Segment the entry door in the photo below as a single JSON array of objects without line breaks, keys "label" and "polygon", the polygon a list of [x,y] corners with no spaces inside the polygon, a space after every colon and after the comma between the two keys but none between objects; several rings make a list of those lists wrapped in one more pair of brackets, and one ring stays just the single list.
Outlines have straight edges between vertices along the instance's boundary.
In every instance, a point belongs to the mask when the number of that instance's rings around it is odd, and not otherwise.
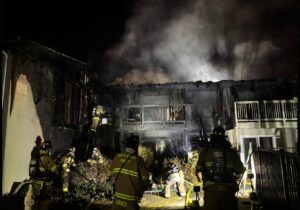
[{"label": "entry door", "polygon": [[248,156],[249,154],[249,149],[252,145],[252,149],[260,148],[262,149],[271,150],[276,147],[276,143],[274,140],[274,136],[249,136],[245,137],[242,137],[241,146],[241,151],[242,155],[241,158],[243,163],[245,164]]},{"label": "entry door", "polygon": [[241,148],[243,155],[242,160],[244,164],[246,164],[247,158],[249,154],[250,150],[249,150],[250,148],[254,149],[257,148],[257,138],[255,137],[250,137],[248,138],[243,138],[242,146]]}]

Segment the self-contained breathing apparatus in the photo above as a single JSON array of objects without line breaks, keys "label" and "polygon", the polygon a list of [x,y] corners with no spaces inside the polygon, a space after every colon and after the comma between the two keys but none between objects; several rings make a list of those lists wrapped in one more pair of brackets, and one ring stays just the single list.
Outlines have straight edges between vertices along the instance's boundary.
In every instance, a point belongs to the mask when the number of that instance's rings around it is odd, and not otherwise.
[{"label": "self-contained breathing apparatus", "polygon": [[39,150],[41,149],[42,143],[42,138],[39,136],[38,135],[35,141],[35,145],[31,152],[31,157],[29,165],[29,174],[30,178],[33,178],[37,176],[39,171]]},{"label": "self-contained breathing apparatus", "polygon": [[228,167],[227,161],[226,148],[231,146],[229,142],[227,140],[225,135],[225,131],[223,127],[218,127],[214,129],[210,139],[210,147],[212,151],[212,154],[213,160],[210,167],[207,167],[207,169],[204,173],[204,178],[211,181],[219,183],[222,182],[234,182],[235,178],[233,174],[233,168]]}]

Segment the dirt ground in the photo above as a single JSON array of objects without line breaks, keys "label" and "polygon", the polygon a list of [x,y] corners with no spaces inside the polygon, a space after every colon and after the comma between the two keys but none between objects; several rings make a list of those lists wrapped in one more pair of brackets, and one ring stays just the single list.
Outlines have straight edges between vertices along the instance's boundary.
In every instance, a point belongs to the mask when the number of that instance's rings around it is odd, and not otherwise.
[{"label": "dirt ground", "polygon": [[[194,208],[185,206],[186,200],[187,199],[179,197],[175,192],[172,192],[172,194],[171,198],[167,199],[162,196],[163,195],[153,194],[144,194],[144,196],[141,203],[140,204],[141,210],[174,210],[195,209],[199,209],[199,208]],[[240,195],[238,196],[239,206],[239,210],[249,210],[251,209],[249,197]],[[99,209],[104,210],[108,210],[110,202],[95,201],[91,203],[87,209],[92,210]],[[200,210],[203,209],[203,194],[201,191],[200,195]],[[191,198],[192,200],[196,200],[196,198],[195,193],[191,193]]]},{"label": "dirt ground", "polygon": [[[145,194],[140,204],[141,210],[168,210],[173,209],[171,210],[197,209],[199,210],[199,208],[192,208],[191,206],[187,207],[186,202],[186,198],[181,198],[173,190],[171,198],[167,199],[162,196],[164,195],[154,194]],[[83,203],[58,203],[51,205],[50,210],[94,210],[109,210],[110,208],[111,201],[107,200],[94,200],[96,201],[91,201],[88,205]],[[0,200],[1,210],[20,210],[24,209],[23,203],[23,199],[11,197],[5,197]],[[245,194],[239,194],[238,196],[239,206],[239,210],[250,210],[251,208],[249,197]],[[203,209],[203,190],[199,194],[200,202],[199,200],[200,210]],[[193,191],[190,197],[191,201],[196,200],[196,195]]]}]

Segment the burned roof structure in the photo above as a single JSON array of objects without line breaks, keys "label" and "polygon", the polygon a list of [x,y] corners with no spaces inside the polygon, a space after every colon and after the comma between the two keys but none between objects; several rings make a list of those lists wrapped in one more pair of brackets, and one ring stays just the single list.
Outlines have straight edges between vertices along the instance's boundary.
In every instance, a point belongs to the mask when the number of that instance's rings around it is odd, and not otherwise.
[{"label": "burned roof structure", "polygon": [[45,46],[33,41],[28,40],[24,39],[18,39],[16,40],[8,40],[3,42],[3,49],[13,51],[13,52],[22,54],[27,57],[34,60],[38,60],[49,63],[62,66],[68,66],[72,67],[76,69],[86,69],[87,65],[86,63],[78,60],[74,58],[57,51]]}]

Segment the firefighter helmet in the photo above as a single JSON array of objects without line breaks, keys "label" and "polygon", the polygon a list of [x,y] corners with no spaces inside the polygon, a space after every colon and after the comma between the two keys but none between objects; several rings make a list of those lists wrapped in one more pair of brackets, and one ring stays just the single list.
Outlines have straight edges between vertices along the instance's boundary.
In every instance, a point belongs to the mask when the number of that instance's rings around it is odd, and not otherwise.
[{"label": "firefighter helmet", "polygon": [[179,170],[178,166],[174,163],[169,163],[168,165],[170,174],[171,173],[175,173],[179,171]]},{"label": "firefighter helmet", "polygon": [[221,145],[227,144],[227,146],[229,142],[227,140],[227,136],[225,134],[225,129],[221,126],[217,126],[219,127],[214,128],[212,135],[211,133],[211,137],[210,141],[212,145],[218,145],[223,146]]},{"label": "firefighter helmet", "polygon": [[177,167],[175,163],[170,162],[169,164],[168,162],[168,167],[172,169]]},{"label": "firefighter helmet", "polygon": [[67,150],[70,152],[75,153],[76,149],[75,147],[71,147]]},{"label": "firefighter helmet", "polygon": [[137,148],[139,144],[139,136],[137,135],[132,134],[123,141],[121,142],[126,146],[132,148]]},{"label": "firefighter helmet", "polygon": [[42,138],[39,136],[37,136],[35,142],[36,146],[40,146],[42,142]]},{"label": "firefighter helmet", "polygon": [[73,156],[74,158],[76,149],[75,147],[70,147],[68,150],[69,155]]},{"label": "firefighter helmet", "polygon": [[225,137],[225,129],[221,126],[219,126],[213,129],[213,134],[212,135],[214,136]]}]

